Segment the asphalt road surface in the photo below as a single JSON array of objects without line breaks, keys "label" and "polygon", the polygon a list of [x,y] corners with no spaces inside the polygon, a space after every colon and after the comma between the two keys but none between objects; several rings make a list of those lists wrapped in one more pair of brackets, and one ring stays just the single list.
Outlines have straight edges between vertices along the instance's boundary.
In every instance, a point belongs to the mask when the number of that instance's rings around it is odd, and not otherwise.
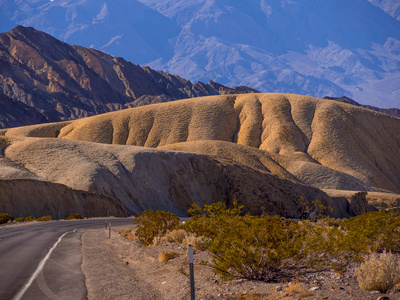
[{"label": "asphalt road surface", "polygon": [[[86,229],[105,227],[106,219],[96,219],[69,221],[56,221],[17,226],[9,226],[0,227],[0,300],[13,299],[28,299],[33,300],[38,299],[42,300],[49,299],[87,299],[86,292],[85,277],[81,270],[82,257],[81,252],[81,236]],[[110,218],[106,220],[114,226],[133,224],[133,219],[125,218]]]}]

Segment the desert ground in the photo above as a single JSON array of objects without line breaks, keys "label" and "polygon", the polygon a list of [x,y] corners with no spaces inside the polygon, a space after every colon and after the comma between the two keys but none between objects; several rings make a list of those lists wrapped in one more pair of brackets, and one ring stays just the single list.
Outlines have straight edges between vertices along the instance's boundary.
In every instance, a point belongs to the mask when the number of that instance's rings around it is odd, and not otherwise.
[{"label": "desert ground", "polygon": [[[167,300],[180,299],[190,299],[189,270],[188,260],[186,253],[181,244],[173,243],[162,243],[156,246],[144,247],[135,240],[126,239],[119,231],[127,227],[122,227],[113,229],[111,239],[108,239],[108,233],[103,229],[88,230],[82,237],[82,244],[83,259],[82,269],[85,274],[89,299],[163,299]],[[206,251],[199,251],[194,254],[194,270],[196,299],[298,299],[355,300],[400,299],[400,286],[395,287],[386,294],[381,294],[377,291],[367,292],[360,289],[354,274],[355,266],[349,266],[348,270],[342,275],[329,271],[310,274],[306,276],[292,279],[287,281],[270,283],[255,281],[239,280],[221,281],[211,268],[202,263],[211,260],[211,255]],[[173,250],[182,254],[167,262],[159,262],[158,258],[160,251]]]}]

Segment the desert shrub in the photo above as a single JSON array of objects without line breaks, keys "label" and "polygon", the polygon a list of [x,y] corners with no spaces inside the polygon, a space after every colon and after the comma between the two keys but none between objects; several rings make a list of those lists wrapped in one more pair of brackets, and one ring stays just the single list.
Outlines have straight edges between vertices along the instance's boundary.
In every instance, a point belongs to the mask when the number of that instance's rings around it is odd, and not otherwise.
[{"label": "desert shrub", "polygon": [[190,235],[186,235],[184,239],[182,241],[182,246],[186,249],[188,248],[190,244],[192,245],[194,250],[201,251],[206,251],[210,243],[210,239],[208,239],[203,236],[197,236],[193,234],[188,234]]},{"label": "desert shrub", "polygon": [[163,242],[167,242],[172,243],[170,242],[182,243],[182,242],[185,238],[187,234],[187,233],[185,230],[181,229],[174,229],[176,230],[169,231],[163,236],[161,237],[161,241]]},{"label": "desert shrub", "polygon": [[166,262],[177,257],[181,255],[181,253],[171,250],[167,250],[169,251],[160,251],[158,257],[159,262]]},{"label": "desert shrub", "polygon": [[387,252],[384,252],[380,254],[375,253],[371,254],[369,258],[363,263],[360,266],[356,271],[357,280],[361,289],[368,291],[378,290],[382,293],[386,293],[390,289],[400,282],[400,264],[396,259],[395,255]]},{"label": "desert shrub", "polygon": [[141,243],[146,246],[151,245],[155,237],[159,236],[160,237],[166,234],[167,231],[171,231],[179,227],[179,217],[172,213],[163,211],[159,211],[153,212],[152,210],[148,210],[141,213],[134,219],[134,224],[138,225],[135,234],[139,241]]},{"label": "desert shrub", "polygon": [[36,218],[32,216],[28,216],[24,218],[24,221],[27,222],[31,222],[36,220]]},{"label": "desert shrub", "polygon": [[76,213],[71,213],[70,216],[67,217],[67,220],[79,219],[83,219],[83,218],[80,214]]},{"label": "desert shrub", "polygon": [[22,217],[20,217],[15,219],[12,221],[17,223],[19,222],[23,222],[26,220]]},{"label": "desert shrub", "polygon": [[190,211],[193,216],[183,227],[199,236],[203,236],[210,239],[208,249],[213,253],[213,260],[212,264],[215,272],[219,274],[223,279],[240,278],[255,280],[273,281],[282,277],[291,276],[303,266],[306,257],[302,251],[303,239],[300,233],[297,223],[275,216],[262,215],[262,216],[241,215],[242,207],[234,203],[233,208],[227,209],[223,203],[216,203],[209,205],[205,205],[202,210],[195,204]]},{"label": "desert shrub", "polygon": [[43,216],[37,219],[37,221],[49,221],[53,220],[53,217],[50,215],[45,215],[47,216]]},{"label": "desert shrub", "polygon": [[349,249],[350,250],[357,253],[364,253],[388,251],[400,251],[400,218],[398,213],[389,213],[382,211],[370,212],[348,219],[343,220],[340,224],[346,231],[346,244]]},{"label": "desert shrub", "polygon": [[307,270],[333,269],[342,274],[349,262],[361,260],[363,253],[362,248],[353,245],[354,236],[349,229],[344,228],[339,221],[328,218],[323,218],[316,222],[306,221],[296,222],[276,216],[263,215],[259,216],[244,215],[240,212],[243,208],[235,203],[232,208],[228,208],[222,203],[215,203],[201,208],[194,204],[189,211],[192,216],[182,227],[187,231],[199,236],[209,239],[207,247],[213,254],[213,260],[212,264],[215,272],[220,274],[223,279],[238,278],[271,281],[283,278],[289,278]]},{"label": "desert shrub", "polygon": [[0,224],[6,223],[13,220],[13,217],[10,215],[6,213],[0,213]]}]

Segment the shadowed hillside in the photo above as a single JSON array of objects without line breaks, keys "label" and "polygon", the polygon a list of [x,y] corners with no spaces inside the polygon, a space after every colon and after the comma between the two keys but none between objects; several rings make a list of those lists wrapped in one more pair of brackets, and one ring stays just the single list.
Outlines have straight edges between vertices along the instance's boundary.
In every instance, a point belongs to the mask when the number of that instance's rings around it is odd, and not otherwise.
[{"label": "shadowed hillside", "polygon": [[0,211],[9,213],[14,216],[18,216],[21,214],[24,216],[35,216],[37,217],[51,214],[55,218],[66,218],[72,213],[79,213],[85,217],[104,216],[111,215],[121,217],[126,216],[126,212],[123,206],[114,199],[103,195],[74,190],[67,187],[65,185],[36,180],[26,179],[18,179],[8,180],[0,179]]},{"label": "shadowed hillside", "polygon": [[72,121],[7,129],[0,131],[2,152],[0,171],[2,178],[27,178],[63,184],[73,189],[104,195],[122,203],[130,214],[147,209],[163,209],[183,214],[193,202],[200,205],[216,201],[231,203],[235,198],[252,212],[259,213],[263,211],[289,216],[297,215],[301,211],[300,197],[310,201],[317,199],[334,208],[334,216],[349,216],[349,204],[345,198],[331,198],[319,189],[358,191],[400,192],[400,135],[400,119],[343,103],[297,95],[281,94],[249,94],[206,97],[152,105],[124,110]]}]

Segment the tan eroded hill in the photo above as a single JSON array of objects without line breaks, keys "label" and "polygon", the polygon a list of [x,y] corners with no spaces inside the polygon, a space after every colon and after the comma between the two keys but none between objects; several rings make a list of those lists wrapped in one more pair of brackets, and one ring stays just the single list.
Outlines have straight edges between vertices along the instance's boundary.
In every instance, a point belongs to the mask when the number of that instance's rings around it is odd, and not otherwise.
[{"label": "tan eroded hill", "polygon": [[[250,94],[235,96],[217,96],[186,100],[143,107],[106,114],[75,121],[61,129],[59,138],[75,139],[100,143],[134,145],[150,147],[158,147],[179,143],[209,140],[230,142],[266,151],[284,168],[301,182],[328,189],[359,190],[368,190],[400,192],[400,119],[350,105],[327,100],[297,95],[277,94]],[[208,154],[208,149],[192,145],[180,146],[179,150]],[[224,152],[236,152],[232,149]]]},{"label": "tan eroded hill", "polygon": [[251,211],[260,212],[264,209],[269,212],[289,216],[297,215],[301,209],[299,201],[301,196],[309,201],[318,199],[333,207],[335,216],[349,216],[349,203],[344,197],[332,198],[317,188],[358,191],[363,190],[400,192],[400,135],[400,119],[338,102],[297,95],[277,94],[250,94],[244,95],[214,96],[159,104],[125,110],[73,121],[1,130],[3,154],[0,163],[0,177],[5,178],[29,178],[64,184],[73,189],[97,193],[116,199],[130,212],[137,212],[148,208],[168,210],[183,214],[193,201],[200,205],[216,201],[230,203],[235,199],[248,206]]},{"label": "tan eroded hill", "polygon": [[4,174],[9,178],[32,178],[66,185],[72,189],[86,191],[112,198],[123,204],[129,213],[134,213],[148,209],[163,209],[183,215],[193,202],[202,205],[216,201],[231,203],[236,198],[239,203],[246,204],[250,212],[259,213],[264,209],[269,212],[289,216],[298,215],[300,208],[299,202],[300,197],[310,200],[318,199],[335,208],[335,215],[347,215],[346,209],[335,203],[323,191],[282,179],[267,172],[259,171],[249,167],[215,159],[210,156],[133,146],[97,144],[88,142],[49,138],[29,138],[5,139],[8,145],[4,152],[3,163],[0,164],[0,174]]}]

